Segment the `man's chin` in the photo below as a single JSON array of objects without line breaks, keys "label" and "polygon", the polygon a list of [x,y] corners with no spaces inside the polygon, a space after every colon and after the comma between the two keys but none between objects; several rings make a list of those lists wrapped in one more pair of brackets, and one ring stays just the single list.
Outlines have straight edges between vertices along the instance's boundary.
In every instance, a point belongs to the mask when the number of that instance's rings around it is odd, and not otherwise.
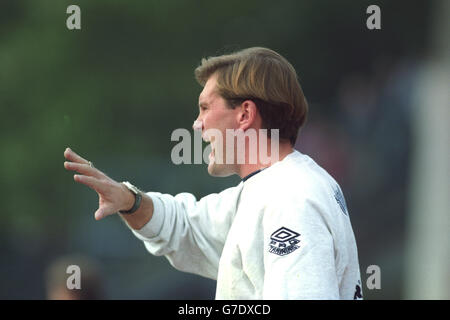
[{"label": "man's chin", "polygon": [[229,165],[212,163],[209,163],[208,166],[208,171],[209,175],[216,177],[227,177],[232,175],[236,173],[231,169]]}]

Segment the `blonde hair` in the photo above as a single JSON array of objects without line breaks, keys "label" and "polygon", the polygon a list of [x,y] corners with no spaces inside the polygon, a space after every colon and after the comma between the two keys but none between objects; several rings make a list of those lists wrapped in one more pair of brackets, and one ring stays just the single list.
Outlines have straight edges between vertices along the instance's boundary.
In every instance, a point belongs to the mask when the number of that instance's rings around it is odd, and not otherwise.
[{"label": "blonde hair", "polygon": [[272,50],[260,47],[253,47],[229,54],[201,59],[201,65],[195,69],[195,76],[200,85],[204,86],[211,75],[217,74],[217,83],[216,87],[217,93],[227,101],[230,108],[234,108],[246,100],[252,100],[256,105],[261,116],[264,128],[268,130],[270,138],[270,129],[279,129],[279,137],[290,141],[291,145],[295,144],[299,130],[306,121],[308,106],[294,68],[284,57]]}]

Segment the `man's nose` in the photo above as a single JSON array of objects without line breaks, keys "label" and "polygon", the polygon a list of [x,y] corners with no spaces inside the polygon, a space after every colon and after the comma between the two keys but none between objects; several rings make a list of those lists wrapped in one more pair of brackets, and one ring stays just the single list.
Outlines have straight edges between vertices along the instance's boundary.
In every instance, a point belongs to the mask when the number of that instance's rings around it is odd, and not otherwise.
[{"label": "man's nose", "polygon": [[200,130],[200,132],[203,128],[203,122],[200,120],[195,120],[192,127],[193,127],[194,130]]}]

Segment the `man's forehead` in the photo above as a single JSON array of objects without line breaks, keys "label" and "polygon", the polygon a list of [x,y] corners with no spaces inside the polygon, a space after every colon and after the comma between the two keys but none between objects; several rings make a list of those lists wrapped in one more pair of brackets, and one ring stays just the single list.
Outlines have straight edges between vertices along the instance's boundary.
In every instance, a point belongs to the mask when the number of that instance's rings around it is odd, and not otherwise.
[{"label": "man's forehead", "polygon": [[207,104],[216,94],[215,90],[216,84],[216,78],[215,76],[211,76],[206,83],[202,91],[199,96],[199,104]]}]

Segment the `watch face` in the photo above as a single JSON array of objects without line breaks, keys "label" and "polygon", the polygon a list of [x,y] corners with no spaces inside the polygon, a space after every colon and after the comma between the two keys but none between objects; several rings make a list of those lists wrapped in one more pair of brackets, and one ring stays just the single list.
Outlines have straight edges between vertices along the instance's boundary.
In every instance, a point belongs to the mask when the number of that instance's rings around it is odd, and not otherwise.
[{"label": "watch face", "polygon": [[128,182],[123,182],[123,185],[124,183],[126,187],[134,193],[137,194],[139,193],[139,191],[135,186]]},{"label": "watch face", "polygon": [[136,194],[140,193],[139,192],[139,191],[135,186],[131,185],[131,190]]}]

